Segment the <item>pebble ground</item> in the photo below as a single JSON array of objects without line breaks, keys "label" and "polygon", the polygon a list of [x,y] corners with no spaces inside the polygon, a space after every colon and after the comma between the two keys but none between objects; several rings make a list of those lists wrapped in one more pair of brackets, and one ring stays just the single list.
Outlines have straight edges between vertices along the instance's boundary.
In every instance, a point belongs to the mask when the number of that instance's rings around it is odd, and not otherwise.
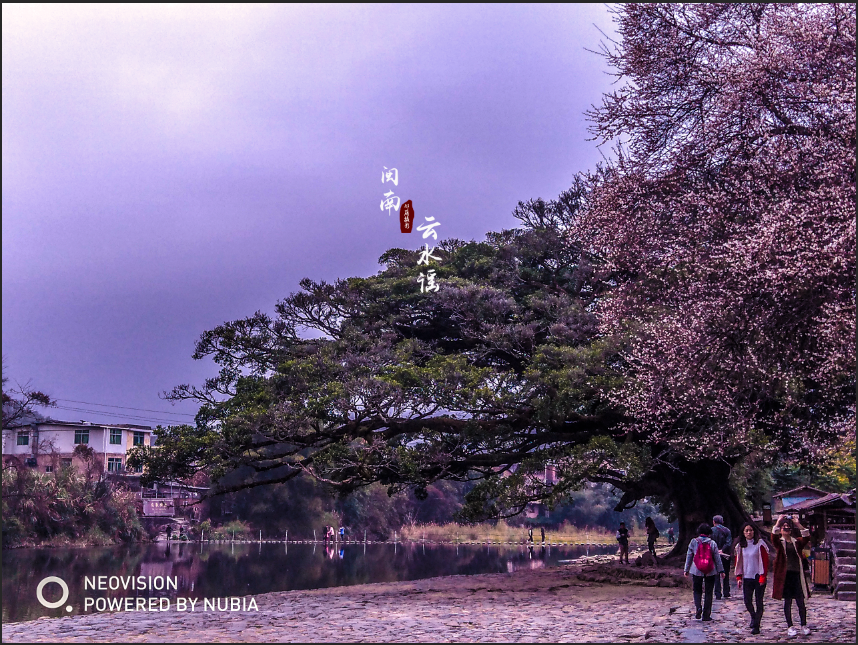
[{"label": "pebble ground", "polygon": [[[3,624],[2,642],[625,642],[780,642],[788,640],[781,602],[767,597],[761,635],[751,635],[743,602],[735,596],[728,600],[715,601],[712,622],[695,621],[690,589],[585,582],[576,577],[581,567],[573,565],[554,568],[518,571],[514,573],[443,577],[410,582],[383,583],[305,591],[276,592],[254,596],[260,611],[224,612],[104,613]],[[856,603],[834,600],[820,593],[807,601],[812,635],[793,639],[800,642],[856,642]]]}]

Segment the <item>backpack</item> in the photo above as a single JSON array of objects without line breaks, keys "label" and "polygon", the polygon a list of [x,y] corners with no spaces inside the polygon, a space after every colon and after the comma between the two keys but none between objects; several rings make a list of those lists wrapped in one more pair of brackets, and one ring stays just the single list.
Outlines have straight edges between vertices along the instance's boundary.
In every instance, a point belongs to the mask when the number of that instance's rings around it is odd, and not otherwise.
[{"label": "backpack", "polygon": [[715,564],[710,542],[701,540],[698,544],[698,547],[694,555],[693,561],[695,566],[703,575],[707,575],[715,569]]}]

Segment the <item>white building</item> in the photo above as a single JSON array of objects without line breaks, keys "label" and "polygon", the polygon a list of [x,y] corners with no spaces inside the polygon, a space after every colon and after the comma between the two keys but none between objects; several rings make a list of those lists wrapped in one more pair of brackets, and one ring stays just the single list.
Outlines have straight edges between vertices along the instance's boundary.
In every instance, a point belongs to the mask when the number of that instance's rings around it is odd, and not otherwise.
[{"label": "white building", "polygon": [[2,430],[2,456],[4,462],[17,460],[42,472],[51,472],[59,467],[73,464],[81,470],[87,466],[74,452],[76,446],[83,445],[93,449],[95,459],[106,472],[126,472],[127,452],[137,445],[152,445],[152,427],[127,424],[119,425],[95,424],[83,421],[73,422],[43,420]]}]

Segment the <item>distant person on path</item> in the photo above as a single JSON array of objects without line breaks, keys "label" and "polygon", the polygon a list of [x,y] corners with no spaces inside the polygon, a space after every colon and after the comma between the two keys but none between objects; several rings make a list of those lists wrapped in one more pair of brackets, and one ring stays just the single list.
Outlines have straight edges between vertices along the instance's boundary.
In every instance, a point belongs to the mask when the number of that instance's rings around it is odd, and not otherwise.
[{"label": "distant person on path", "polygon": [[629,564],[629,532],[624,522],[621,522],[616,535],[616,538],[619,544],[619,551],[620,563],[622,564],[625,557],[625,564]]},{"label": "distant person on path", "polygon": [[673,545],[675,542],[675,538],[674,529],[671,525],[668,530],[668,539],[669,545]]},{"label": "distant person on path", "polygon": [[532,543],[531,544],[534,542],[533,535],[533,529],[532,527],[528,529],[528,542]]},{"label": "distant person on path", "polygon": [[[743,597],[745,606],[751,617],[750,625],[752,634],[760,634],[760,624],[763,613],[763,601],[769,567],[769,552],[768,548],[761,538],[759,531],[753,524],[747,522],[743,525],[741,535],[733,542],[734,569],[738,588],[743,590]],[[756,608],[753,606],[756,599]]]},{"label": "distant person on path", "polygon": [[545,531],[544,527],[540,527],[541,537],[542,544],[543,543],[545,543],[546,537]]},{"label": "distant person on path", "polygon": [[[723,565],[724,565],[725,574],[729,574],[730,556],[733,539],[730,529],[723,524],[723,518],[720,514],[713,517],[712,538],[718,546]],[[725,575],[723,582],[723,598],[730,598],[730,594],[729,575]],[[722,594],[721,585],[716,585],[715,594],[715,599],[722,599]]]},{"label": "distant person on path", "polygon": [[656,540],[659,536],[659,532],[652,518],[648,516],[645,519],[645,526],[647,534],[647,543],[649,551],[656,558],[655,545]]},{"label": "distant person on path", "polygon": [[693,580],[693,596],[696,609],[696,618],[705,621],[712,621],[711,612],[713,601],[713,592],[719,575],[723,578],[725,574],[717,546],[714,541],[710,538],[712,530],[708,524],[703,523],[698,526],[698,537],[693,538],[689,543],[684,570],[685,578],[691,573]]},{"label": "distant person on path", "polygon": [[793,625],[791,606],[794,599],[798,608],[802,635],[807,636],[811,634],[807,622],[805,599],[810,596],[810,590],[804,575],[804,560],[801,552],[810,540],[810,531],[804,528],[797,520],[781,515],[772,530],[772,539],[776,554],[772,572],[773,585],[771,594],[775,600],[784,599],[784,613],[788,628],[787,634],[790,639],[798,636],[798,631]]},{"label": "distant person on path", "polygon": [[166,531],[167,539],[169,542],[172,538],[172,526],[168,524],[166,527]]}]

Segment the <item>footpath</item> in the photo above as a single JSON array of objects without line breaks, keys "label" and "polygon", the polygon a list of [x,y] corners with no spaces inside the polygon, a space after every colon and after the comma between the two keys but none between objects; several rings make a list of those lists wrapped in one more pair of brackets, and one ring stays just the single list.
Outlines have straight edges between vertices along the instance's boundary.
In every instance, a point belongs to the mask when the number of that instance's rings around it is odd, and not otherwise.
[{"label": "footpath", "polygon": [[[712,622],[695,621],[691,589],[652,582],[670,579],[681,585],[674,570],[659,578],[633,578],[604,574],[616,565],[591,563],[585,567],[579,564],[509,573],[443,577],[410,582],[384,583],[303,591],[275,592],[255,596],[259,611],[128,613],[104,613],[3,624],[2,642],[463,642],[781,642],[788,640],[781,602],[767,597],[761,635],[751,635],[741,596],[715,602]],[[793,639],[800,642],[856,642],[856,604],[818,593],[807,602],[812,635]],[[644,571],[633,565],[627,570]]]}]

